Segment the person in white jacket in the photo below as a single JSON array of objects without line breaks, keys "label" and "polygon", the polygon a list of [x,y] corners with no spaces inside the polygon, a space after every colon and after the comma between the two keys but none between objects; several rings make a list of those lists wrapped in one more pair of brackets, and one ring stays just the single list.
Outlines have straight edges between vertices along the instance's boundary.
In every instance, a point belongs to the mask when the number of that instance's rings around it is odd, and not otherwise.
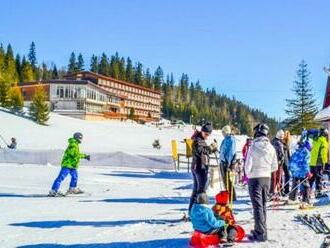
[{"label": "person in white jacket", "polygon": [[253,208],[254,222],[254,229],[248,237],[250,240],[263,242],[267,240],[266,211],[266,204],[270,183],[271,173],[278,169],[278,164],[276,152],[268,137],[269,127],[265,124],[258,124],[254,129],[254,139],[248,152],[245,164],[245,171],[249,180],[248,184],[249,192]]}]

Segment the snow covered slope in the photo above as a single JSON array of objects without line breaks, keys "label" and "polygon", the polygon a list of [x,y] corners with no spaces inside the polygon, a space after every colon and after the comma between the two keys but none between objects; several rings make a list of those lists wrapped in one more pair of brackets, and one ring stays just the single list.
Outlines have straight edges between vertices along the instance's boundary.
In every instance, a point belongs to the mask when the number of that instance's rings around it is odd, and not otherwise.
[{"label": "snow covered slope", "polygon": [[[130,122],[110,121],[86,121],[63,116],[51,113],[48,126],[41,126],[29,120],[1,111],[0,112],[0,133],[9,143],[10,137],[16,137],[18,141],[18,149],[36,149],[40,150],[57,149],[64,149],[67,144],[67,140],[75,132],[82,132],[84,136],[84,140],[81,146],[81,151],[92,152],[115,152],[120,151],[131,154],[167,155],[171,154],[171,140],[176,139],[179,143],[181,151],[184,151],[184,144],[180,143],[183,139],[191,137],[193,131],[191,125],[181,129],[175,128],[163,128],[159,129],[154,126],[142,125]],[[208,141],[212,141],[214,138],[221,141],[222,137],[219,131],[215,131]],[[152,144],[155,139],[159,139],[162,147],[160,150],[152,148]],[[239,147],[240,150],[245,140],[245,136],[237,136]],[[0,146],[3,146],[2,140]]]},{"label": "snow covered slope", "polygon": [[[104,167],[81,167],[79,186],[91,194],[87,196],[77,196],[61,198],[50,198],[44,197],[58,172],[58,167],[49,166],[0,164],[0,248],[20,247],[39,248],[71,247],[112,248],[134,248],[138,247],[149,248],[187,248],[192,229],[191,224],[180,221],[183,211],[186,211],[191,191],[191,181],[190,174],[161,171],[153,171],[141,169]],[[236,247],[270,248],[287,247],[294,248],[303,247],[310,248],[319,247],[324,235],[318,235],[306,227],[294,221],[294,216],[299,213],[306,213],[311,214],[316,211],[300,212],[293,207],[284,206],[274,211],[268,210],[268,225],[270,241],[260,244],[244,242]],[[234,209],[238,222],[249,232],[253,226],[251,205],[246,190],[240,189],[239,194],[239,201],[235,204]],[[318,209],[329,223],[329,217],[326,206]],[[66,190],[69,182],[65,181],[62,186],[62,190]]]}]

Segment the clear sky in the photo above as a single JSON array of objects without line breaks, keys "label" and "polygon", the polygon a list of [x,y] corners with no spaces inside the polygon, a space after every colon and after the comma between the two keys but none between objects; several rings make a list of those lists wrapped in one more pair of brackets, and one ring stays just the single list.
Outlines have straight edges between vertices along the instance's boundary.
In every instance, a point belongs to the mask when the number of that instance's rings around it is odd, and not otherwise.
[{"label": "clear sky", "polygon": [[117,51],[123,56],[129,56],[135,61],[139,61],[154,70],[159,64],[167,72],[173,72],[177,80],[182,72],[189,74],[192,80],[200,80],[204,88],[215,87],[217,91],[236,98],[277,118],[284,118],[285,99],[291,96],[291,88],[297,66],[302,59],[306,60],[310,68],[313,87],[321,107],[327,78],[322,68],[330,65],[330,0],[216,0],[212,1],[186,0],[58,0],[33,0],[29,1],[9,0],[0,0],[0,41],[6,45],[10,42],[15,50],[22,54],[27,53],[31,40],[36,42],[38,61],[55,62],[59,68],[66,65],[71,51],[82,52],[87,65],[92,52],[100,55],[103,51],[110,55]]}]

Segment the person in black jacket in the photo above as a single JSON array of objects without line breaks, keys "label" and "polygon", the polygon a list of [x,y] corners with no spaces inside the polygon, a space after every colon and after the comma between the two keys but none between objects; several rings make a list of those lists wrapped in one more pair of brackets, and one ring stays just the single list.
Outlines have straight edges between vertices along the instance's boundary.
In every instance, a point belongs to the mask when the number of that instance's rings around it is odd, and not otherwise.
[{"label": "person in black jacket", "polygon": [[279,130],[276,135],[276,137],[272,140],[272,144],[275,149],[278,163],[278,170],[272,173],[271,179],[270,192],[272,194],[277,193],[281,193],[277,191],[279,191],[281,187],[282,182],[283,165],[285,161],[285,153],[283,141],[284,137],[284,132],[283,130]]},{"label": "person in black jacket", "polygon": [[206,141],[213,129],[211,123],[207,122],[202,127],[201,131],[196,133],[193,138],[192,153],[193,157],[192,162],[193,189],[190,201],[189,208],[189,214],[193,205],[196,201],[197,195],[201,193],[205,193],[207,188],[208,177],[209,159],[209,155],[217,151],[217,145],[215,142],[210,145],[211,146],[207,145]]}]

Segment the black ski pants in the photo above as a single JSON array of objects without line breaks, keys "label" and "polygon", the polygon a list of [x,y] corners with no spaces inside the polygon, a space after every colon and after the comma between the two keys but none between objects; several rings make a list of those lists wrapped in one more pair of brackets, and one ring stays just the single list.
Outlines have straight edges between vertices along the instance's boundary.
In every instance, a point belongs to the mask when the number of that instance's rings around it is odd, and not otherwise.
[{"label": "black ski pants", "polygon": [[321,192],[322,188],[321,181],[323,174],[323,167],[322,165],[319,165],[315,166],[310,166],[310,171],[313,175],[310,179],[309,181],[311,189],[313,189],[314,183],[315,181],[315,185],[316,193]]},{"label": "black ski pants", "polygon": [[[310,203],[310,196],[309,191],[310,193],[310,188],[309,181],[304,178],[293,178],[292,187],[293,190],[290,192],[289,197],[290,200],[295,201],[297,198],[297,193],[300,187],[300,190],[301,188],[302,200],[303,202]],[[301,187],[297,186],[301,183]]]},{"label": "black ski pants", "polygon": [[192,194],[190,200],[189,209],[188,209],[190,213],[190,211],[194,203],[196,203],[197,195],[201,193],[205,193],[207,189],[208,183],[208,166],[203,166],[203,168],[197,168],[192,170],[193,182],[193,189]]},{"label": "black ski pants", "polygon": [[251,200],[253,208],[254,224],[254,230],[255,238],[259,241],[265,241],[267,240],[267,236],[266,213],[266,204],[268,192],[269,192],[270,178],[250,178],[248,183],[249,193]]}]

